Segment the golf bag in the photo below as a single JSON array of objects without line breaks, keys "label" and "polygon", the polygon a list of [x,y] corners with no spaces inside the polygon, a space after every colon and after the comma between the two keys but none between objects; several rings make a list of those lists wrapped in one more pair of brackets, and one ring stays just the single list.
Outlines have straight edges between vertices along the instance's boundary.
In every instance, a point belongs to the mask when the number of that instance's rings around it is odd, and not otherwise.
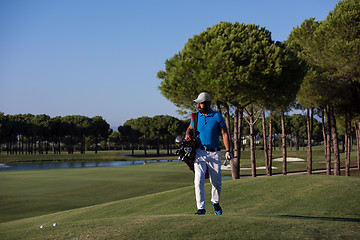
[{"label": "golf bag", "polygon": [[180,156],[178,158],[178,159],[186,163],[189,169],[193,171],[194,173],[194,163],[196,155],[196,149],[193,143],[191,141],[190,143],[183,140],[180,146],[179,150],[177,150],[176,155]]},{"label": "golf bag", "polygon": [[[188,167],[191,171],[195,172],[194,168],[194,164],[196,156],[196,142],[197,132],[198,114],[196,113],[192,113],[192,117],[194,130],[191,134],[192,141],[188,142],[181,138],[180,136],[176,138],[176,142],[180,144],[180,147],[178,151],[177,149],[176,155],[179,155],[178,159],[186,163]],[[207,168],[205,175],[205,179],[209,179],[209,172]]]},{"label": "golf bag", "polygon": [[179,156],[178,159],[186,163],[188,167],[188,168],[194,172],[194,163],[196,155],[196,134],[198,113],[192,113],[192,117],[194,128],[194,130],[191,135],[192,139],[190,142],[188,142],[182,139],[180,141],[180,148],[175,154]]}]

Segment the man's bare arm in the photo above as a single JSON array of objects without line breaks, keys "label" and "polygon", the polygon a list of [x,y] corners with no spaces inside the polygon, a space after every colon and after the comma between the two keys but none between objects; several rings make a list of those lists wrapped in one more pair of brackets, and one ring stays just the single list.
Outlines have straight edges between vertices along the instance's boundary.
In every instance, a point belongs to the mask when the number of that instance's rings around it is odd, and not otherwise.
[{"label": "man's bare arm", "polygon": [[230,147],[230,142],[228,133],[227,128],[226,126],[225,126],[221,128],[221,131],[224,143],[226,150],[226,151],[230,151],[231,150]]},{"label": "man's bare arm", "polygon": [[191,141],[192,139],[192,138],[191,134],[194,129],[190,124],[186,131],[185,140],[187,141]]}]

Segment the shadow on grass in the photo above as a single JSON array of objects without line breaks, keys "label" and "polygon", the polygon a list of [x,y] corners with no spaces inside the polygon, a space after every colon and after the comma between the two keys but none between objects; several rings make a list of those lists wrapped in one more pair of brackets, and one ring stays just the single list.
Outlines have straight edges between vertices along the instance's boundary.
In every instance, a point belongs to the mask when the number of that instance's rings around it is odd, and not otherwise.
[{"label": "shadow on grass", "polygon": [[290,215],[280,215],[277,217],[286,218],[304,219],[313,220],[321,220],[332,221],[349,222],[360,222],[360,218],[347,218],[329,217],[314,217],[308,216]]}]

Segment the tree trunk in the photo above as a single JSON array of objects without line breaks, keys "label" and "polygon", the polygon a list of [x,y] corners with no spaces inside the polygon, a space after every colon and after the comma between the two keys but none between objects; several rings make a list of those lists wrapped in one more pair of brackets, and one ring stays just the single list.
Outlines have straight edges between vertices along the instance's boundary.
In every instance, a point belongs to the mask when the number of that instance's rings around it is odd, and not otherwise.
[{"label": "tree trunk", "polygon": [[263,137],[263,144],[264,148],[265,164],[266,172],[267,176],[270,176],[269,166],[269,162],[268,145],[267,141],[266,126],[265,111],[264,109],[262,115],[262,119]]},{"label": "tree trunk", "polygon": [[254,135],[254,120],[253,116],[249,116],[250,124],[250,155],[251,163],[252,173],[252,177],[256,177],[256,163],[255,152]]},{"label": "tree trunk", "polygon": [[282,149],[283,161],[282,170],[282,174],[285,175],[287,174],[287,161],[286,144],[286,140],[285,123],[285,119],[284,112],[281,112],[281,117],[282,135]]},{"label": "tree trunk", "polygon": [[345,120],[345,174],[346,176],[350,176],[350,163],[351,145],[351,117],[347,114],[346,113]]},{"label": "tree trunk", "polygon": [[359,171],[360,169],[360,120],[358,123],[355,121],[354,121],[356,137],[356,143],[357,159],[357,167]]},{"label": "tree trunk", "polygon": [[46,141],[45,148],[46,154],[48,154],[49,148],[49,143],[50,142]]},{"label": "tree trunk", "polygon": [[[245,109],[246,113],[249,117],[249,121],[245,118],[249,125],[250,129],[250,155],[252,171],[252,177],[256,177],[256,168],[255,149],[255,143],[254,126],[262,113],[262,110],[254,109],[254,107],[252,104],[249,106],[249,110]],[[258,114],[257,116],[255,115]]]},{"label": "tree trunk", "polygon": [[327,174],[328,175],[329,175],[331,174],[328,174],[328,170],[327,169],[328,169],[327,160],[327,135],[325,123],[325,112],[323,107],[321,110],[322,129],[323,136],[324,148],[324,157]]},{"label": "tree trunk", "polygon": [[7,141],[6,147],[7,153],[7,155],[11,154],[11,147],[10,149],[11,144],[10,141]]},{"label": "tree trunk", "polygon": [[38,150],[39,154],[43,154],[42,145],[42,141],[39,137],[38,142]]},{"label": "tree trunk", "polygon": [[[307,152],[307,174],[312,174],[312,144],[311,146],[313,128],[313,109],[307,109],[307,133],[308,137]],[[311,112],[311,117],[310,114],[310,110]]]},{"label": "tree trunk", "polygon": [[327,119],[326,132],[326,145],[327,149],[325,153],[326,169],[327,175],[331,175],[331,120],[329,107],[327,107],[326,110]]},{"label": "tree trunk", "polygon": [[234,157],[230,162],[231,167],[232,179],[239,179],[240,177],[240,166],[241,148],[242,126],[243,110],[240,106],[235,106],[234,128]]},{"label": "tree trunk", "polygon": [[33,136],[32,138],[32,144],[34,148],[33,152],[36,156],[37,152],[37,147],[36,142]]},{"label": "tree trunk", "polygon": [[98,139],[96,136],[95,141],[95,154],[97,154],[98,150]]},{"label": "tree trunk", "polygon": [[156,139],[157,145],[156,143],[157,156],[161,155],[160,154],[160,142],[159,138]]},{"label": "tree trunk", "polygon": [[85,154],[85,138],[83,135],[81,138],[81,154]]},{"label": "tree trunk", "polygon": [[230,151],[231,149],[232,151],[231,147],[232,149],[232,145],[231,141],[232,141],[230,133],[230,110],[228,105],[226,105],[225,108],[225,121],[228,132],[229,138]]},{"label": "tree trunk", "polygon": [[252,172],[252,177],[256,177],[256,162],[255,155],[254,136],[254,109],[252,104],[251,104],[248,109],[249,110],[245,109],[247,116],[248,114],[249,119],[245,118],[249,125],[250,131],[249,140],[250,138],[250,156]]},{"label": "tree trunk", "polygon": [[340,158],[339,153],[338,138],[336,124],[336,120],[333,108],[331,105],[329,108],[330,109],[331,127],[331,133],[334,151],[334,175],[339,176],[340,176]]},{"label": "tree trunk", "polygon": [[269,170],[268,170],[269,172],[269,176],[273,175],[272,174],[272,111],[270,111],[269,118],[269,136],[268,134],[269,138],[268,155],[269,162],[268,166]]},{"label": "tree trunk", "polygon": [[296,135],[295,138],[295,142],[296,150],[299,151],[300,145],[300,139],[299,135]]},{"label": "tree trunk", "polygon": [[172,152],[172,146],[171,148],[172,144],[170,144],[169,137],[166,138],[167,151],[167,155],[170,155],[170,152]]},{"label": "tree trunk", "polygon": [[[22,134],[21,140],[22,138],[21,143],[21,152],[23,156],[24,153],[24,145],[25,139],[24,141],[24,137]],[[1,152],[1,146],[0,148],[0,154]]]}]

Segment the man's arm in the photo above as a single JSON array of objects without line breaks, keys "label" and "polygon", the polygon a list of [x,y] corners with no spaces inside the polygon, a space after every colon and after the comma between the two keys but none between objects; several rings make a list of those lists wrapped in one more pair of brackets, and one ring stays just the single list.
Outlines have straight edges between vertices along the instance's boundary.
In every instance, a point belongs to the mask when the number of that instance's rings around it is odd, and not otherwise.
[{"label": "man's arm", "polygon": [[224,144],[227,152],[231,150],[230,147],[230,142],[228,133],[227,128],[226,126],[225,126],[221,128],[221,131],[223,139]]},{"label": "man's arm", "polygon": [[187,141],[191,141],[192,139],[192,138],[191,134],[194,129],[191,125],[192,124],[190,124],[186,131],[185,140]]},{"label": "man's arm", "polygon": [[228,160],[229,162],[232,158],[230,150],[230,142],[229,135],[227,129],[227,127],[225,126],[221,128],[221,130],[223,138],[224,143],[226,150],[224,166],[227,166],[228,162]]}]

